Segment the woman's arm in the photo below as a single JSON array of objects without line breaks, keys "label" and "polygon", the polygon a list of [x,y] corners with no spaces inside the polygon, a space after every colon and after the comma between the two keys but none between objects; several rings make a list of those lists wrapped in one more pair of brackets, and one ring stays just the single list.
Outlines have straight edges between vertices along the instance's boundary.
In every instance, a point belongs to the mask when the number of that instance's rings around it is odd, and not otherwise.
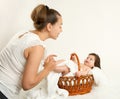
[{"label": "woman's arm", "polygon": [[42,58],[44,53],[44,48],[41,46],[36,46],[26,49],[24,54],[27,61],[26,60],[25,68],[23,73],[22,86],[24,90],[27,90],[32,88],[38,84],[42,79],[48,75],[48,73],[54,69],[55,65],[56,64],[54,59],[52,57],[48,59],[45,65],[45,67],[42,71],[38,73],[38,69]]}]

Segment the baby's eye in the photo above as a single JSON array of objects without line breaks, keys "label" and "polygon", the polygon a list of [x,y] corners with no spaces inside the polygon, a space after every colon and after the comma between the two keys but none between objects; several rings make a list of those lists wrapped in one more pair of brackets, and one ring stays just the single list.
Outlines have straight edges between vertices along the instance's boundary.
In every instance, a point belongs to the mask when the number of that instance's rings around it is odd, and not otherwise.
[{"label": "baby's eye", "polygon": [[89,59],[89,57],[85,58],[88,59]]},{"label": "baby's eye", "polygon": [[92,57],[91,59],[90,57],[90,61],[93,61]]},{"label": "baby's eye", "polygon": [[59,28],[62,28],[62,26],[61,24]]}]

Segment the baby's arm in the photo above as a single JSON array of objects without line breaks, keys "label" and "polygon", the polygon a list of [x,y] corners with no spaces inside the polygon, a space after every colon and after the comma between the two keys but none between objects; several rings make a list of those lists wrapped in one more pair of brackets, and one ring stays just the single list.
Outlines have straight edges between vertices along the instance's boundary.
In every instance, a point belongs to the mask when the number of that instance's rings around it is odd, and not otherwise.
[{"label": "baby's arm", "polygon": [[79,71],[74,74],[78,77],[82,75],[87,75],[91,69],[91,68],[83,64],[81,64],[81,66],[80,71]]}]

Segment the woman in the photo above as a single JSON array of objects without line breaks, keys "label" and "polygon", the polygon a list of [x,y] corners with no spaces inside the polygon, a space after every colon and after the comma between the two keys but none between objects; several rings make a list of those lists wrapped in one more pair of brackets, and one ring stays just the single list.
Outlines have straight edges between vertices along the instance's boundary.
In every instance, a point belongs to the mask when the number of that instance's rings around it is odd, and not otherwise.
[{"label": "woman", "polygon": [[18,99],[16,98],[22,88],[25,90],[28,90],[34,87],[39,83],[48,75],[50,71],[54,70],[56,63],[53,57],[55,55],[51,55],[47,57],[44,64],[44,68],[39,71],[41,72],[38,72],[39,66],[42,67],[42,61],[44,57],[45,50],[45,46],[43,42],[44,41],[49,38],[56,39],[62,30],[62,18],[60,14],[60,13],[53,9],[50,9],[48,6],[41,4],[36,7],[35,7],[33,11],[32,10],[31,18],[33,21],[33,25],[34,23],[35,30],[25,31],[27,32],[18,34],[15,36],[13,38],[7,45],[0,53],[0,99],[8,99],[6,98],[13,99]]}]

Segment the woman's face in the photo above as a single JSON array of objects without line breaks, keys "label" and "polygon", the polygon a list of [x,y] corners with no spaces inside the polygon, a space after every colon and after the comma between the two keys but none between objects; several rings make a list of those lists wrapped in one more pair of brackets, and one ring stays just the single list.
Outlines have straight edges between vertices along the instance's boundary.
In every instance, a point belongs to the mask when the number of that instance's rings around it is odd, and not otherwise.
[{"label": "woman's face", "polygon": [[54,39],[58,39],[57,38],[62,31],[62,17],[60,16],[58,16],[58,21],[53,25],[51,25],[51,29],[49,33],[50,38]]},{"label": "woman's face", "polygon": [[95,61],[95,56],[91,55],[87,55],[89,56],[84,60],[84,64],[91,68],[94,67]]}]

